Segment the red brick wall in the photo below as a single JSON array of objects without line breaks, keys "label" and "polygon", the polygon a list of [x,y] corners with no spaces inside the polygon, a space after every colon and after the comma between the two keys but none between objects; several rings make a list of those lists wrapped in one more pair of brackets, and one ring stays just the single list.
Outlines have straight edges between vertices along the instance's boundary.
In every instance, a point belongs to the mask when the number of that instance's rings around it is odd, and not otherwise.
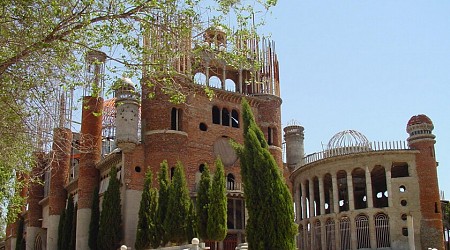
[{"label": "red brick wall", "polygon": [[103,98],[85,97],[83,99],[82,121],[81,130],[81,150],[79,168],[78,191],[78,209],[87,208],[92,208],[92,197],[94,189],[98,184],[99,173],[94,164],[100,160],[101,154],[101,140],[102,118]]},{"label": "red brick wall", "polygon": [[[44,189],[43,185],[37,182],[32,182],[29,189],[29,195],[27,201],[29,206],[28,213],[28,227],[41,227],[42,223],[41,219],[42,217],[42,208],[39,204],[39,200],[43,199]],[[32,176],[35,178],[39,178],[43,175],[45,166],[46,165],[46,161],[44,153],[35,153],[36,164],[32,171]]]}]

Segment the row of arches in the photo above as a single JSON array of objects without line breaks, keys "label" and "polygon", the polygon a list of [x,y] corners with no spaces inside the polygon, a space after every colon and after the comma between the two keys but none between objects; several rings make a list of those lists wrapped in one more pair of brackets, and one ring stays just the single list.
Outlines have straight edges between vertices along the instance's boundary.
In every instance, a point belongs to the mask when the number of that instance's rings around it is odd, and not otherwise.
[{"label": "row of arches", "polygon": [[340,250],[357,249],[383,248],[391,246],[390,238],[389,217],[383,213],[377,213],[372,218],[365,214],[361,214],[357,215],[353,222],[349,216],[344,216],[338,219],[329,218],[324,221],[316,220],[312,222],[308,222],[299,225],[298,246],[298,250],[304,250],[309,249],[320,250],[324,249],[331,250],[342,249]]},{"label": "row of arches", "polygon": [[[340,170],[335,173],[327,173],[322,176],[314,176],[295,185],[296,190],[296,207],[297,217],[301,220],[326,214],[345,212],[345,211],[372,208],[381,208],[389,206],[389,195],[391,192],[391,178],[409,177],[408,164],[404,163],[394,164],[388,171],[382,166],[375,166],[371,171],[367,166],[365,169],[358,167],[348,171],[344,170]],[[406,187],[402,186],[399,192],[404,192]]]},{"label": "row of arches", "polygon": [[218,76],[210,76],[208,80],[207,76],[203,73],[199,72],[194,75],[194,83],[201,85],[208,86],[213,88],[222,89],[232,92],[236,92],[237,90],[236,84],[234,80],[230,79],[225,79],[225,81],[221,80]]}]

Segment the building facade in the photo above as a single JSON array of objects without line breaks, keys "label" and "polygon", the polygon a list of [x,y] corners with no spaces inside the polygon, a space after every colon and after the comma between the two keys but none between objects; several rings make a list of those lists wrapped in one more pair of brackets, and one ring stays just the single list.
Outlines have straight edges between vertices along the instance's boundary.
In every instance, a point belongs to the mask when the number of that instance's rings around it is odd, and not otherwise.
[{"label": "building facade", "polygon": [[427,249],[432,248],[443,249],[442,216],[437,178],[437,164],[434,152],[435,137],[432,133],[433,124],[427,116],[419,115],[411,117],[406,128],[409,135],[406,142],[370,143],[365,136],[356,131],[350,130],[336,134],[329,142],[325,151],[303,157],[303,127],[294,125],[284,128],[287,147],[295,148],[294,152],[287,150],[287,164],[292,171],[291,178],[296,211],[296,220],[299,226],[298,249]]}]

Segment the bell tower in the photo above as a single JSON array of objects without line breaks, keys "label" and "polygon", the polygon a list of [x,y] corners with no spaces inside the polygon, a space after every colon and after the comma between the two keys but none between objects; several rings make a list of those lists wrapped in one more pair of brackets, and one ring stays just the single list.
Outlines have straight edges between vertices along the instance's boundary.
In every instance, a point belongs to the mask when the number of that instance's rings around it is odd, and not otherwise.
[{"label": "bell tower", "polygon": [[435,135],[432,133],[434,126],[430,118],[425,115],[421,114],[412,117],[409,121],[406,129],[409,135],[407,140],[410,148],[420,151],[416,155],[416,166],[419,183],[420,197],[420,206],[422,213],[420,234],[421,238],[422,249],[433,248],[444,249],[442,234],[442,220],[438,182],[437,175],[437,164],[435,156]]}]

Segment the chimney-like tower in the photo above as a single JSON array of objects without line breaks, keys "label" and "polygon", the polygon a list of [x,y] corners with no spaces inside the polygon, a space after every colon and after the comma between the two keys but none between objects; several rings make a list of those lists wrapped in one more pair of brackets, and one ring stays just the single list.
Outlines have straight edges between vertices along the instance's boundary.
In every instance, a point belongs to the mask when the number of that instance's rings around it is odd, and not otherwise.
[{"label": "chimney-like tower", "polygon": [[413,116],[409,121],[406,129],[409,135],[407,140],[410,148],[420,151],[416,156],[416,166],[419,183],[420,195],[420,208],[422,212],[420,235],[421,239],[422,249],[427,249],[431,248],[444,249],[443,241],[442,228],[443,228],[437,174],[437,165],[434,146],[435,142],[435,135],[432,133],[434,126],[430,118],[422,114],[421,115]]},{"label": "chimney-like tower", "polygon": [[131,151],[135,147],[138,142],[138,130],[139,108],[138,96],[131,80],[127,78],[123,78],[120,84],[115,88],[115,92],[116,120],[115,118],[116,126],[116,138],[117,146],[125,152]]},{"label": "chimney-like tower", "polygon": [[87,70],[86,74],[88,83],[84,90],[82,113],[80,151],[79,173],[78,184],[78,204],[76,234],[76,249],[89,249],[88,244],[89,226],[91,215],[92,201],[93,193],[99,181],[99,173],[96,167],[96,163],[100,161],[101,157],[102,121],[103,100],[102,96],[103,88],[103,83],[104,65],[107,55],[99,51],[91,51],[86,55],[87,66]]},{"label": "chimney-like tower", "polygon": [[284,128],[284,137],[286,144],[286,162],[288,167],[290,171],[293,171],[295,167],[303,165],[304,149],[304,127],[297,125],[291,125]]}]

